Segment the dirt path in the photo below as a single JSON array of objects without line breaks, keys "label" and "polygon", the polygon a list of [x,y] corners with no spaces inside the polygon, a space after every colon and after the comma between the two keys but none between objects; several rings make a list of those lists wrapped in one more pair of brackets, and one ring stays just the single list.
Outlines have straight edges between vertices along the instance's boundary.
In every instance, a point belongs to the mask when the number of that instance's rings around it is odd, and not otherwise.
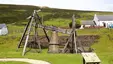
[{"label": "dirt path", "polygon": [[2,58],[4,59],[0,59],[0,61],[6,61],[4,62],[9,61],[15,61],[26,62],[32,64],[51,64],[45,61],[40,60],[36,60],[24,58]]}]

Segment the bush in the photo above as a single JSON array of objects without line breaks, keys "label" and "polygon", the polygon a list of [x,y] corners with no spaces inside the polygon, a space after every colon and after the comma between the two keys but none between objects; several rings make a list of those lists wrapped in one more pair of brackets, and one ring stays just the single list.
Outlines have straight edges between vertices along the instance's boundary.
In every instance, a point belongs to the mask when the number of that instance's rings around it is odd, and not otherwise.
[{"label": "bush", "polygon": [[[80,20],[78,19],[76,19],[76,28],[80,28],[81,24]],[[70,28],[72,28],[72,22],[70,22],[69,25]]]}]

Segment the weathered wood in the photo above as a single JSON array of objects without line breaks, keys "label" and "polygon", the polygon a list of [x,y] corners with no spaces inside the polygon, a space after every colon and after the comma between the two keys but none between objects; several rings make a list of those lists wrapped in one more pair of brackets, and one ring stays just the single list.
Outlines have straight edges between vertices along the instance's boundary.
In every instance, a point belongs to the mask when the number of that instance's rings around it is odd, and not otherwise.
[{"label": "weathered wood", "polygon": [[84,60],[83,64],[89,64],[89,63],[93,64],[97,64],[101,63],[101,61],[96,54],[97,53],[92,53],[94,52],[90,53],[82,53],[82,56]]},{"label": "weathered wood", "polygon": [[[42,19],[40,18],[37,12],[36,11],[36,15],[38,19],[40,24],[43,25],[43,16]],[[50,41],[49,35],[48,37],[46,30],[44,29],[46,28],[42,28],[46,37],[49,43]],[[39,25],[38,26],[40,29]]]},{"label": "weathered wood", "polygon": [[65,51],[69,44],[69,42],[72,38],[73,30],[69,37],[62,51],[64,54],[65,52]]},{"label": "weathered wood", "polygon": [[[31,29],[33,21],[34,21],[34,18],[32,16],[30,23],[27,35],[25,42],[25,44],[23,50],[22,56],[24,56],[26,51],[26,48],[28,41]],[[34,10],[33,16],[34,16],[35,12]]]},{"label": "weathered wood", "polygon": [[40,42],[38,36],[38,28],[37,30],[38,26],[38,23],[36,19],[35,21],[35,35],[34,33],[35,37],[35,43],[39,44],[38,45],[39,51],[37,52],[41,52],[41,47]]},{"label": "weathered wood", "polygon": [[[75,23],[75,19],[74,16],[75,18],[74,14],[72,17],[72,31],[70,32],[70,36],[67,41],[66,44],[63,49],[62,52],[65,53],[66,47],[67,49],[69,45],[71,48],[70,49],[71,54],[72,53],[76,52],[77,54],[77,50],[76,37],[76,29],[75,25],[76,27]],[[69,44],[69,40],[70,42],[72,38],[71,46]]]},{"label": "weathered wood", "polygon": [[25,28],[21,38],[17,48],[17,51],[19,47],[20,48],[22,42],[28,29],[28,27],[30,23],[31,20],[31,18]]},{"label": "weathered wood", "polygon": [[[48,41],[49,42],[50,42],[50,38],[49,38],[45,29],[43,27],[43,30]],[[43,15],[42,17],[41,23],[43,26]]]},{"label": "weathered wood", "polygon": [[75,15],[73,15],[72,20],[72,28],[74,32],[73,35],[72,40],[73,38],[72,42],[73,40],[74,49],[77,54],[77,49],[76,38],[77,34],[76,33],[76,26],[75,19]]},{"label": "weathered wood", "polygon": [[[39,52],[41,52],[41,47],[39,38],[36,36],[38,36],[38,34],[37,27],[34,29],[36,30],[35,35],[36,37],[35,37],[37,44],[38,42]],[[38,25],[38,24],[37,23],[37,25]]]},{"label": "weathered wood", "polygon": [[50,30],[63,33],[65,34],[69,34],[70,35],[72,30],[70,29],[66,29],[58,28],[54,26],[46,26],[39,24],[38,27],[41,28],[48,30]]}]

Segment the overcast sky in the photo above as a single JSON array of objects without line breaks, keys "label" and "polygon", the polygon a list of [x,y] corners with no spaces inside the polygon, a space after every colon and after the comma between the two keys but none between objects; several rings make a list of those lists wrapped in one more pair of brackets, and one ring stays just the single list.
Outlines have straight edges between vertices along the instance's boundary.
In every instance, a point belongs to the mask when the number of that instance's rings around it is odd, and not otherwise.
[{"label": "overcast sky", "polygon": [[44,6],[46,6],[54,8],[59,8],[68,9],[83,10],[87,10],[102,11],[113,11],[113,0],[0,0],[0,4],[16,4],[29,5]]}]

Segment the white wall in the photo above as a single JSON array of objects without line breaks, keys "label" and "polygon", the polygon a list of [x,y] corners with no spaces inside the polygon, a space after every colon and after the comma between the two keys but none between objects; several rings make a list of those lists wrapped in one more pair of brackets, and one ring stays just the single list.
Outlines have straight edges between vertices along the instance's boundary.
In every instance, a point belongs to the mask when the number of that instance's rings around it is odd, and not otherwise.
[{"label": "white wall", "polygon": [[1,28],[0,30],[0,36],[1,34]]},{"label": "white wall", "polygon": [[98,20],[96,13],[94,16],[94,19],[93,19],[96,24],[96,26],[99,26],[99,18]]},{"label": "white wall", "polygon": [[102,26],[104,26],[103,22],[104,23],[106,24],[106,26],[104,27],[109,28],[109,25],[112,24],[113,24],[113,21],[99,21],[99,25]]},{"label": "white wall", "polygon": [[4,35],[8,34],[8,32],[7,28],[2,28],[0,31],[1,31],[0,35]]}]

